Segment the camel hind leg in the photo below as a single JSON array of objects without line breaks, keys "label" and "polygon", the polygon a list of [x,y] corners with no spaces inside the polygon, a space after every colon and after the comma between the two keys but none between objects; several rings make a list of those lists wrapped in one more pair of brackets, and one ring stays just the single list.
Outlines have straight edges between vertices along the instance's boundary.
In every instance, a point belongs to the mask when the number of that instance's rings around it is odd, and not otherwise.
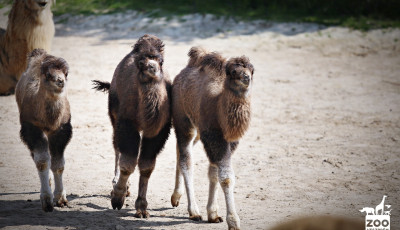
[{"label": "camel hind leg", "polygon": [[180,199],[184,192],[184,180],[183,175],[180,169],[179,155],[179,147],[177,144],[176,149],[177,157],[176,168],[175,187],[174,191],[171,197],[171,204],[174,208],[175,207],[179,206],[179,203]]},{"label": "camel hind leg", "polygon": [[[183,119],[182,121],[174,121],[177,140],[177,144],[178,164],[179,168],[177,171],[177,173],[181,172],[183,176],[187,194],[188,204],[189,219],[196,221],[202,220],[195,198],[195,195],[193,181],[193,166],[191,157],[192,147],[196,137],[197,133],[193,126],[189,123],[191,122],[187,119]],[[172,204],[173,206],[179,202],[179,197],[183,194],[180,194],[180,186],[181,182],[177,180],[176,185],[179,186],[175,188],[174,193],[171,198]],[[181,181],[181,177],[177,175],[176,178]]]}]

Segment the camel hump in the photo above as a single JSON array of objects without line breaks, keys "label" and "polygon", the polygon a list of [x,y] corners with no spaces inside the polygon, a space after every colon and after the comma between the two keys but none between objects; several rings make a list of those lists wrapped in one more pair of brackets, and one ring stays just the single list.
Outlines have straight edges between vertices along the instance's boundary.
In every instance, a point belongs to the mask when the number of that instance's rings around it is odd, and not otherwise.
[{"label": "camel hump", "polygon": [[207,52],[204,48],[200,47],[192,47],[188,53],[189,59],[188,67],[196,67],[200,65],[201,61],[203,58],[207,53]]},{"label": "camel hump", "polygon": [[201,62],[201,66],[204,68],[206,67],[210,70],[215,71],[219,73],[221,73],[224,67],[225,59],[217,52],[211,52],[213,53],[209,53],[204,56]]}]

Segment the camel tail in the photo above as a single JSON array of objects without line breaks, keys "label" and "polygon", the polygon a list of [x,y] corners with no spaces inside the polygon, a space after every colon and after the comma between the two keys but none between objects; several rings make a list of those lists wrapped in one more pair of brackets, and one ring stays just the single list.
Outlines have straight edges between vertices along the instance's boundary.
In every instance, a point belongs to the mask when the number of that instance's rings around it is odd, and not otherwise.
[{"label": "camel tail", "polygon": [[109,91],[110,87],[111,84],[109,82],[105,82],[97,80],[92,80],[93,84],[94,85],[92,89],[96,89],[95,90],[104,92]]}]

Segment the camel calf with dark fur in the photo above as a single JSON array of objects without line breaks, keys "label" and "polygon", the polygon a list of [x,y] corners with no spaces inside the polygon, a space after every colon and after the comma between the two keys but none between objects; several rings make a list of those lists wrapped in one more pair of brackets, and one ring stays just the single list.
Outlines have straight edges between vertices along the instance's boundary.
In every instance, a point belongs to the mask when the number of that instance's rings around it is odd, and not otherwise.
[{"label": "camel calf with dark fur", "polygon": [[210,162],[208,175],[210,183],[209,190],[209,198],[207,207],[208,221],[214,223],[222,222],[222,218],[217,213],[218,206],[217,201],[217,185],[219,181],[224,193],[227,209],[227,221],[229,229],[240,229],[240,221],[235,209],[233,190],[235,182],[235,178],[231,163],[231,157],[238,144],[239,140],[248,128],[250,120],[250,91],[253,78],[253,67],[248,58],[243,56],[226,60],[217,53],[209,53],[200,48],[193,47],[189,53],[189,64],[176,77],[173,83],[172,96],[173,123],[177,139],[177,153],[176,180],[175,189],[171,199],[172,206],[178,206],[180,197],[183,193],[183,181],[185,185],[188,199],[189,218],[197,221],[202,219],[195,200],[193,184],[193,173],[191,157],[192,146],[200,139],[203,144]]},{"label": "camel calf with dark fur", "polygon": [[[121,209],[124,203],[127,192],[127,182],[129,177],[134,171],[137,163],[140,171],[139,188],[138,198],[135,203],[136,212],[135,216],[139,218],[146,218],[150,216],[147,210],[147,202],[146,198],[148,181],[155,166],[156,158],[159,153],[163,148],[166,141],[169,135],[171,126],[170,115],[170,91],[171,85],[168,73],[164,69],[163,64],[164,44],[159,38],[149,35],[143,35],[136,43],[132,51],[120,62],[115,71],[111,84],[106,82],[94,81],[96,85],[95,88],[101,91],[109,91],[109,115],[114,130],[113,137],[113,142],[116,155],[116,163],[115,182],[112,194],[111,201],[113,209]],[[117,171],[119,162],[119,172]]]},{"label": "camel calf with dark fur", "polygon": [[[68,63],[63,59],[49,55],[42,49],[35,49],[29,56],[27,70],[22,76],[16,87],[16,98],[19,110],[21,127],[20,134],[22,141],[26,144],[30,151],[37,168],[40,177],[41,187],[40,197],[43,211],[48,212],[53,211],[53,198],[56,205],[61,207],[67,204],[66,192],[63,187],[62,177],[64,169],[64,151],[66,146],[70,140],[72,135],[70,108],[67,98],[66,85],[68,73]],[[50,177],[49,168],[53,172],[55,184],[54,195],[52,194],[49,182]]]}]

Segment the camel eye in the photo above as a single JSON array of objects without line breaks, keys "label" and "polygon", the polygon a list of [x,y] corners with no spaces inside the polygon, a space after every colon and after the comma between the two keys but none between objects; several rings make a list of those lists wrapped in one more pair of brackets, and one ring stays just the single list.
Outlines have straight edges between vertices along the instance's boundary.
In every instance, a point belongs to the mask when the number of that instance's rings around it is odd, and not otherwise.
[{"label": "camel eye", "polygon": [[52,77],[53,76],[49,73],[46,73],[46,80],[50,80]]}]

